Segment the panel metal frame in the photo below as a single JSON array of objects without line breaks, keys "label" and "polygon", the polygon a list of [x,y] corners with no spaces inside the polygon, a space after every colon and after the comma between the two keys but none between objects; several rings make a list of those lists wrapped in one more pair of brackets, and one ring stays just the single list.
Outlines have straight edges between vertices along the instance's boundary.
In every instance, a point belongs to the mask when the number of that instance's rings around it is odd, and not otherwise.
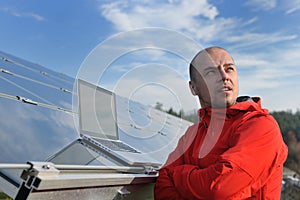
[{"label": "panel metal frame", "polygon": [[[65,195],[69,198],[74,197],[70,192],[83,196],[88,194],[97,195],[101,194],[104,198],[99,199],[108,199],[112,196],[125,198],[134,195],[145,195],[149,197],[153,196],[152,190],[158,174],[132,173],[134,171],[146,171],[143,167],[104,166],[63,165],[54,165],[53,163],[45,162],[29,162],[25,165],[11,164],[12,167],[5,164],[1,167],[12,168],[27,167],[23,171],[21,177],[24,181],[20,185],[14,184],[8,179],[6,179],[2,176],[0,176],[0,188],[9,196],[16,200],[39,199],[44,199],[51,198],[55,196]],[[146,188],[143,194],[137,192],[142,188]]]}]

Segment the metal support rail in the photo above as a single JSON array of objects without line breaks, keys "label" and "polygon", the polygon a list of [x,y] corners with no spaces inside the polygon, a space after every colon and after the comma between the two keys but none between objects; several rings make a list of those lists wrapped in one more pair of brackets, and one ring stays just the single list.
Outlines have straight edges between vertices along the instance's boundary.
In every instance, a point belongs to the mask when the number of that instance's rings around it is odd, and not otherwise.
[{"label": "metal support rail", "polygon": [[[142,171],[146,169],[143,167],[135,167],[129,166],[131,167],[123,166],[104,166],[76,165],[51,165],[58,170],[106,170],[125,171]],[[33,168],[33,165],[31,164],[22,164],[4,163],[0,163],[0,169],[22,169],[26,170]],[[50,165],[46,163],[42,166],[45,170],[46,169],[50,168]]]},{"label": "metal support rail", "polygon": [[0,67],[0,72],[13,76],[24,79],[25,80],[33,82],[47,87],[55,89],[68,93],[73,94],[73,92],[61,87],[59,87],[49,84],[36,80],[29,78],[25,76],[20,75],[16,73],[14,73],[8,70],[1,68]]},{"label": "metal support rail", "polygon": [[[46,76],[59,80],[63,81],[70,84],[73,84],[73,82],[71,82],[62,78],[54,76],[43,71],[38,70],[20,63],[12,59],[6,58],[7,57],[2,57],[2,60],[6,62],[14,64],[20,67],[22,67],[34,72],[39,73],[45,76]],[[42,65],[40,65],[35,63],[35,65],[40,66]],[[32,64],[34,64],[33,62]]]},{"label": "metal support rail", "polygon": [[32,166],[29,164],[18,164],[4,163],[0,163],[0,169],[30,169]]},{"label": "metal support rail", "polygon": [[[56,106],[52,105],[39,102],[37,102],[27,98],[19,96],[15,96],[3,93],[0,93],[0,97],[7,98],[7,99],[11,99],[23,102],[24,103],[31,104],[37,106],[44,107],[55,110],[63,111],[67,113],[72,113],[77,114],[77,113],[71,110],[69,110]],[[1,79],[1,75],[0,77]]]},{"label": "metal support rail", "polygon": [[[18,185],[10,183],[4,176],[0,181],[0,187],[11,197],[15,200],[20,200],[39,199],[42,197],[51,198],[55,195],[63,195],[71,197],[67,200],[71,199],[78,198],[77,194],[82,196],[78,199],[82,199],[87,195],[96,192],[95,196],[108,195],[112,197],[117,195],[123,197],[127,195],[135,195],[144,188],[147,187],[147,196],[152,195],[152,189],[157,177],[157,169],[150,166],[106,166],[84,165],[56,165],[50,162],[27,162],[26,164],[10,163],[0,163],[0,169],[12,169],[23,170],[20,177],[23,181]],[[75,191],[76,196],[69,192],[71,191]],[[130,197],[130,199],[142,199],[140,198],[136,198]]]}]

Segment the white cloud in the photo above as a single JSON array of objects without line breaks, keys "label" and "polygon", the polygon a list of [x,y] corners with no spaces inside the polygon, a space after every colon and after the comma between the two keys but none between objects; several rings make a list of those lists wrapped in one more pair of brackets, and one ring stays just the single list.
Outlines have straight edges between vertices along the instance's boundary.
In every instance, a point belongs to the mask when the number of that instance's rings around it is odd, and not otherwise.
[{"label": "white cloud", "polygon": [[[169,3],[162,3],[158,1],[150,4],[149,2],[145,3],[141,3],[136,1],[132,1],[119,1],[112,3],[106,4],[102,4],[100,7],[101,14],[108,20],[112,22],[115,26],[117,30],[122,31],[126,31],[138,28],[150,26],[166,27],[171,28],[177,30],[188,30],[195,25],[202,21],[209,20],[214,20],[218,14],[217,8],[210,4],[206,0],[192,1],[194,0],[178,1],[169,1]],[[202,17],[202,20],[197,20],[197,17]]]},{"label": "white cloud", "polygon": [[300,9],[300,5],[296,5],[298,6],[291,8],[286,11],[286,14],[290,14],[299,10]]},{"label": "white cloud", "polygon": [[242,24],[243,27],[246,26],[250,25],[256,22],[257,20],[258,22],[258,17],[254,17],[250,19]]},{"label": "white cloud", "polygon": [[27,18],[31,18],[38,21],[44,21],[45,19],[44,17],[38,14],[31,12],[22,12],[15,9],[13,9],[5,7],[6,8],[0,8],[0,11],[8,13],[11,15],[15,16],[16,17]]},{"label": "white cloud", "polygon": [[25,16],[30,17],[38,21],[43,21],[46,19],[44,17],[38,14],[32,13],[23,13],[23,16],[27,17]]},{"label": "white cloud", "polygon": [[256,11],[268,11],[273,9],[277,9],[283,11],[284,9],[285,14],[290,14],[295,12],[299,10],[300,8],[300,0],[287,1],[285,0],[249,0],[243,5],[251,7]]},{"label": "white cloud", "polygon": [[246,6],[250,6],[254,8],[254,10],[258,11],[263,10],[270,10],[276,7],[277,5],[277,0],[248,0],[245,4]]},{"label": "white cloud", "polygon": [[245,53],[239,53],[235,54],[235,57],[239,59],[240,61],[242,60],[249,61],[249,63],[258,61],[267,65],[272,65],[272,66],[276,65],[280,67],[281,68],[289,66],[299,67],[299,57],[300,49],[299,44],[300,46],[300,41],[299,41],[292,44],[290,44],[279,46],[275,48],[270,49],[267,51],[256,52],[247,54]]},{"label": "white cloud", "polygon": [[125,75],[121,77],[115,85],[114,90],[117,94],[121,96],[126,97],[134,101],[140,102],[147,105],[153,105],[157,102],[163,103],[163,104],[167,109],[171,107],[177,110],[184,109],[185,111],[189,111],[198,107],[195,100],[190,92],[188,85],[188,81],[180,74],[173,69],[167,66],[159,64],[149,64],[137,67],[129,71]]},{"label": "white cloud", "polygon": [[274,32],[272,33],[247,33],[240,35],[232,35],[231,37],[225,38],[224,37],[225,41],[236,44],[237,45],[233,45],[233,47],[238,48],[250,46],[263,45],[265,45],[280,42],[284,41],[288,41],[293,40],[297,38],[297,35],[294,34],[290,35],[285,35],[279,32]]},{"label": "white cloud", "polygon": [[296,43],[288,47],[271,49],[261,52],[249,53],[251,52],[243,53],[236,53],[234,57],[236,61],[239,72],[240,91],[241,95],[250,95],[261,96],[264,100],[263,102],[265,106],[271,110],[285,110],[290,109],[294,111],[298,108],[300,108],[300,103],[295,100],[300,98],[300,93],[298,92],[300,85],[299,76],[300,78],[300,72],[299,67],[300,63],[298,58],[300,52],[299,43]]},{"label": "white cloud", "polygon": [[300,0],[287,1],[283,0],[278,0],[278,10],[279,8],[282,12],[283,10],[285,14],[288,15],[293,13],[299,11],[300,7]]},{"label": "white cloud", "polygon": [[257,55],[249,54],[236,54],[234,58],[237,66],[240,68],[244,69],[245,68],[250,68],[254,66],[258,66],[265,65],[265,66],[269,64],[269,62],[263,58],[258,57]]},{"label": "white cloud", "polygon": [[281,0],[280,3],[281,3],[281,7],[285,10],[285,14],[291,14],[297,11],[299,11],[300,7],[300,0],[296,0],[290,1]]},{"label": "white cloud", "polygon": [[[165,2],[153,1],[150,4],[147,0],[141,3],[133,0],[129,0],[127,1],[117,1],[113,3],[101,4],[99,7],[101,13],[107,20],[112,22],[117,31],[126,31],[138,28],[151,27],[161,27],[179,31],[184,33],[202,43],[213,43],[218,41],[222,41],[238,45],[235,47],[245,47],[259,44],[260,45],[270,44],[294,39],[298,36],[292,34],[287,35],[283,32],[260,33],[249,30],[245,31],[244,28],[250,25],[254,25],[258,20],[257,16],[245,21],[242,19],[233,17],[225,18],[219,15],[218,8],[204,0],[195,1],[191,0],[185,1],[181,0]],[[276,1],[258,1],[252,0],[246,5],[259,6],[265,10],[273,8],[277,5]]]}]

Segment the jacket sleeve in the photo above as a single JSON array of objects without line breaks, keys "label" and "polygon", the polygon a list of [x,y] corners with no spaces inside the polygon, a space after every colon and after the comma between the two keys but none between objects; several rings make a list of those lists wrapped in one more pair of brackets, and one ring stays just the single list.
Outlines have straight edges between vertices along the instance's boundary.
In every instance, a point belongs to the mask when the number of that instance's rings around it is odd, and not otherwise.
[{"label": "jacket sleeve", "polygon": [[170,200],[168,199],[176,200],[180,200],[184,199],[180,194],[174,184],[173,179],[170,175],[170,174],[167,168],[164,168],[159,171],[159,176],[157,180],[155,185],[155,189],[154,196],[156,200]]},{"label": "jacket sleeve", "polygon": [[[156,200],[167,200],[171,199],[178,200],[183,199],[179,193],[177,189],[174,184],[173,179],[171,171],[175,166],[178,166],[183,164],[183,156],[179,156],[181,151],[181,147],[182,139],[180,139],[176,148],[175,151],[170,154],[166,163],[165,166],[160,169],[158,178],[157,179],[154,190],[154,195]],[[178,157],[175,161],[171,163],[171,160],[176,159],[174,158]]]},{"label": "jacket sleeve", "polygon": [[179,192],[178,187],[175,187],[174,182],[172,175],[173,174],[173,170],[176,166],[180,166],[184,164],[184,154],[189,147],[193,140],[197,132],[198,128],[198,124],[192,126],[187,130],[185,135],[181,137],[175,149],[169,156],[167,160],[165,165],[160,169],[158,178],[157,179],[154,190],[154,195],[156,200],[165,200],[163,199],[170,200],[168,199],[176,200],[180,200],[185,199]]},{"label": "jacket sleeve", "polygon": [[263,186],[276,168],[281,167],[286,157],[287,151],[277,124],[272,118],[265,116],[260,116],[246,121],[241,124],[230,138],[230,148],[222,154],[218,160],[212,165],[205,169],[201,169],[197,166],[184,164],[175,166],[169,173],[169,176],[173,178],[174,185],[180,195],[188,199],[241,199],[249,197]]}]

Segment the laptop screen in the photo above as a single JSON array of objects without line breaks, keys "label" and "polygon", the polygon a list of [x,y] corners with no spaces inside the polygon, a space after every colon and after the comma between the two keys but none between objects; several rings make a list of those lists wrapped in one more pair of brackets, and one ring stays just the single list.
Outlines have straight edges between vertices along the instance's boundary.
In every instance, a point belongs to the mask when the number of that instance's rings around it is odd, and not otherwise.
[{"label": "laptop screen", "polygon": [[82,80],[78,79],[78,86],[79,108],[79,121],[81,134],[85,134],[93,137],[114,139],[118,139],[117,125],[116,118],[115,98],[115,94],[112,92]]}]

